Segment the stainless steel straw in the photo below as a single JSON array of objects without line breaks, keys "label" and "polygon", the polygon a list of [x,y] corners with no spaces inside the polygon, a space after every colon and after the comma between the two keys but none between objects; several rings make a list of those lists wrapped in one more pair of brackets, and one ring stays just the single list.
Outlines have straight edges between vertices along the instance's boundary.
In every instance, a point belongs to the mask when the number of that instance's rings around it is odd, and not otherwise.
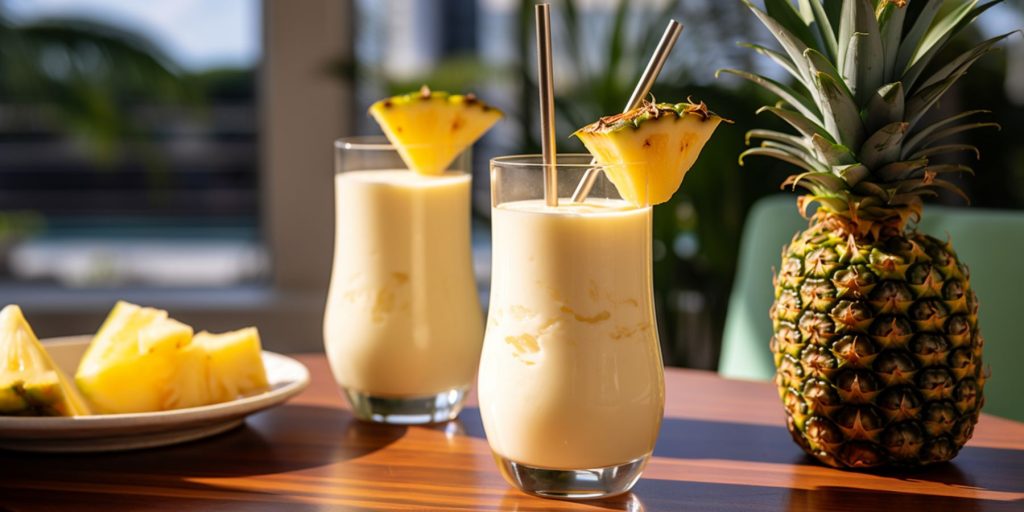
[{"label": "stainless steel straw", "polygon": [[[650,91],[665,63],[682,30],[683,26],[674,20],[670,20],[666,29],[623,111],[627,112],[637,107]],[[590,168],[585,172],[572,196],[572,200],[577,203],[581,203],[585,201],[593,186],[600,171],[596,168]],[[597,163],[593,160],[591,166]]]},{"label": "stainless steel straw", "polygon": [[558,206],[556,155],[554,108],[554,97],[552,71],[552,55],[550,21],[550,6],[546,4],[539,4],[535,6],[537,42],[537,57],[542,148],[544,171],[544,195],[546,205],[550,207]]}]

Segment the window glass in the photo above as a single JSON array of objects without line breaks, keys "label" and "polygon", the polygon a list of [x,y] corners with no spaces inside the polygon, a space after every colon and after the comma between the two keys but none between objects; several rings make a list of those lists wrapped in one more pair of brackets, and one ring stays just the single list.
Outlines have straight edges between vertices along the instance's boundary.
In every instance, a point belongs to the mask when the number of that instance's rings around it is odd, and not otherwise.
[{"label": "window glass", "polygon": [[44,283],[80,287],[132,285],[179,286],[219,286],[258,281],[267,274],[267,260],[259,232],[258,127],[256,68],[262,53],[259,0],[145,0],[0,0],[0,279],[10,283]]}]

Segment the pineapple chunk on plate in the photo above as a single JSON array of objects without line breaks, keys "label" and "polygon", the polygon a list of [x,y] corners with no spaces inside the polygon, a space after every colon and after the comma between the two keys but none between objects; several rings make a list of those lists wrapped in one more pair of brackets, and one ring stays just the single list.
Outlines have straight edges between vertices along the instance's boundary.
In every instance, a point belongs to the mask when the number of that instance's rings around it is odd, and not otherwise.
[{"label": "pineapple chunk on plate", "polygon": [[257,329],[250,327],[222,334],[212,334],[204,331],[196,335],[192,342],[203,349],[207,357],[210,397],[213,402],[221,402],[266,391],[269,387],[261,355],[260,340]]},{"label": "pineapple chunk on plate", "polygon": [[96,412],[101,414],[143,412],[193,407],[210,403],[209,392],[204,382],[206,373],[204,356],[199,348],[191,344],[192,328],[168,317],[167,312],[119,301],[101,327],[79,365],[75,377],[77,385]]},{"label": "pineapple chunk on plate", "polygon": [[39,341],[17,305],[7,305],[0,313],[0,415],[29,416],[76,416],[89,414],[89,410],[84,401],[66,375],[54,362]]},{"label": "pineapple chunk on plate", "polygon": [[201,406],[235,399],[239,396],[262,392],[268,389],[258,334],[254,327],[219,335],[204,332],[194,336],[191,327],[169,317],[166,311],[136,305],[121,301],[116,304],[99,330],[78,366],[76,382],[95,412],[104,414],[148,412]]},{"label": "pineapple chunk on plate", "polygon": [[[309,385],[309,372],[303,364],[287,356],[262,350],[261,361],[266,370],[268,391],[216,404],[164,411],[118,414],[102,414],[74,417],[14,417],[0,416],[0,448],[36,452],[103,452],[164,446],[199,439],[226,431],[241,425],[247,415],[281,404],[304,390]],[[91,336],[74,336],[43,341],[55,364],[65,372],[73,371],[90,345]]]}]

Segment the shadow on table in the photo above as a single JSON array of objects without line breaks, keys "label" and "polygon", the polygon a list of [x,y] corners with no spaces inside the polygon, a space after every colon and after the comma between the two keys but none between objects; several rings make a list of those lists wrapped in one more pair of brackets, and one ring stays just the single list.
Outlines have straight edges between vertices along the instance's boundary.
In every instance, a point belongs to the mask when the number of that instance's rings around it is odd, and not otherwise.
[{"label": "shadow on table", "polygon": [[[647,512],[675,510],[710,511],[723,510],[785,510],[793,512],[811,511],[816,512],[837,511],[882,510],[878,504],[885,503],[884,510],[926,510],[930,512],[1020,511],[1024,505],[1024,500],[999,501],[888,491],[869,490],[836,486],[820,487],[812,489],[793,489],[752,485],[714,484],[653,479],[642,479],[634,489],[634,493],[642,496]],[[678,504],[680,500],[688,504],[681,510]]]},{"label": "shadow on table", "polygon": [[885,503],[885,510],[901,511],[906,510],[925,510],[932,512],[1021,511],[1024,507],[1024,500],[1010,500],[1004,501],[896,492],[834,486],[816,488],[812,490],[787,490],[788,494],[785,511],[815,511],[866,510],[877,509],[880,503]]},{"label": "shadow on table", "polygon": [[[785,428],[759,425],[674,418],[664,418],[653,455],[663,457],[685,459],[722,459],[774,463],[797,464],[815,464],[811,460],[801,457],[802,452],[793,443]],[[485,439],[479,408],[466,408],[460,416],[468,435]]]},{"label": "shadow on table", "polygon": [[[878,470],[870,472],[878,476],[907,481],[925,481],[961,487],[1024,494],[1024,478],[1021,474],[1024,469],[1024,451],[1020,450],[982,447],[973,447],[968,444],[951,462],[932,465],[919,468],[899,468]],[[1024,502],[1022,502],[1019,510],[1024,510]],[[1008,473],[1006,468],[1014,468]]]},{"label": "shadow on table", "polygon": [[368,424],[357,421],[349,411],[335,408],[295,405],[285,405],[249,417],[242,427],[208,438],[166,447],[120,452],[84,454],[47,454],[0,451],[0,509],[45,503],[54,510],[106,510],[113,499],[119,508],[144,510],[158,503],[165,509],[189,510],[195,508],[224,507],[230,508],[250,504],[266,510],[319,510],[289,496],[267,490],[211,486],[193,480],[207,478],[231,478],[291,472],[328,465],[364,456],[382,449],[402,438],[407,427]]},{"label": "shadow on table", "polygon": [[3,495],[0,499],[0,511],[33,511],[37,510],[56,511],[93,512],[165,510],[182,511],[205,510],[257,510],[299,512],[322,512],[325,507],[263,493],[246,493],[221,491],[214,488],[193,484],[183,488],[182,495],[154,494],[138,493],[136,489],[127,489],[114,495],[103,494],[99,495],[94,491],[74,489],[59,489],[43,491],[29,488],[12,488],[1,486]]},{"label": "shadow on table", "polygon": [[166,457],[181,458],[186,465],[178,471],[188,471],[189,454],[214,453],[227,455],[227,459],[199,470],[206,476],[245,476],[257,474],[272,474],[328,465],[361,457],[385,448],[403,437],[408,427],[365,423],[356,419],[350,411],[336,408],[301,405],[287,405],[249,417],[243,427],[208,440],[166,449]]},{"label": "shadow on table", "polygon": [[[843,470],[828,468],[829,471],[856,473],[860,472],[880,477],[911,483],[916,481],[936,483],[954,487],[998,492],[1024,494],[1024,481],[1019,472],[1024,469],[1024,451],[1020,450],[982,447],[972,447],[968,444],[952,461],[919,467],[887,468],[868,470]],[[801,453],[796,455],[796,459],[802,459],[803,464],[827,467],[809,456]],[[1020,502],[1020,510],[1024,511],[1024,502]],[[1015,468],[1009,474],[1006,468]]]},{"label": "shadow on table", "polygon": [[[664,418],[654,456],[675,459],[710,459],[807,466],[824,466],[804,453],[795,445],[785,427],[678,418]],[[1024,454],[1022,450],[973,447],[968,444],[952,462],[917,468],[906,468],[872,471],[873,475],[905,481],[919,480],[955,486],[984,488],[993,491],[1024,493],[1024,480],[1019,474],[1007,475],[1005,468],[1024,468]],[[479,408],[468,408],[460,416],[467,434],[474,437],[485,438]]]},{"label": "shadow on table", "polygon": [[4,467],[16,467],[21,474],[65,472],[83,474],[110,472],[123,472],[128,468],[138,468],[148,474],[166,474],[184,477],[230,477],[280,473],[327,465],[360,457],[384,448],[406,435],[407,427],[369,424],[358,421],[348,410],[301,405],[285,405],[249,417],[241,427],[212,437],[170,446],[121,452],[72,454],[52,454],[0,452]]}]

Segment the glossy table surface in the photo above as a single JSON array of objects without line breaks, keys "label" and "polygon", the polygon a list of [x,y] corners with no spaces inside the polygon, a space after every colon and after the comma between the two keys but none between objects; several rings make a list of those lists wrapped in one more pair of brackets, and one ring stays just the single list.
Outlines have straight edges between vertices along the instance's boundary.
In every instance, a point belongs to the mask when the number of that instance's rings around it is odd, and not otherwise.
[{"label": "glossy table surface", "polygon": [[722,379],[713,373],[668,369],[666,415],[652,462],[631,494],[609,500],[577,503],[529,497],[509,487],[501,478],[490,455],[477,408],[471,405],[456,422],[425,427],[404,427],[369,424],[354,420],[332,379],[322,354],[299,356],[314,376],[309,389],[285,405],[250,417],[243,427],[208,439],[170,447],[130,452],[86,455],[52,455],[0,452],[0,510],[526,510],[764,511],[781,510],[850,511],[854,510],[941,511],[1024,510],[1024,423],[984,415],[970,443],[953,462],[915,471],[871,473],[843,471],[824,467],[805,457],[789,438],[775,391],[770,384]]}]

